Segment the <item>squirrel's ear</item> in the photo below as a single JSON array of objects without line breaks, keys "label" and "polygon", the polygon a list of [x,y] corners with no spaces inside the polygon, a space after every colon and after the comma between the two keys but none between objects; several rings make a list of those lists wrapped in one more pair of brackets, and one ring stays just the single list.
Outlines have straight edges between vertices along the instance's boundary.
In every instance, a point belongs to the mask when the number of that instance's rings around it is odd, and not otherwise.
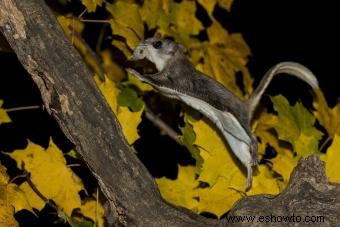
[{"label": "squirrel's ear", "polygon": [[174,55],[178,50],[183,51],[184,51],[184,46],[180,44],[176,43],[172,43],[174,44],[170,46],[167,53],[170,54]]},{"label": "squirrel's ear", "polygon": [[160,33],[158,31],[156,34],[155,32],[154,38],[156,38],[161,39],[162,38]]},{"label": "squirrel's ear", "polygon": [[185,49],[183,45],[181,44],[177,44],[179,49],[182,49],[180,50],[185,51]]}]

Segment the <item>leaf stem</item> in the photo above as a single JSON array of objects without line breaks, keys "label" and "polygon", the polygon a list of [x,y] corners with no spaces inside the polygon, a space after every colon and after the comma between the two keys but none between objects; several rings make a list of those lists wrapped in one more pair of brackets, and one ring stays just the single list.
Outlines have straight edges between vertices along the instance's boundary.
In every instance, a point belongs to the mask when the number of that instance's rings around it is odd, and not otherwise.
[{"label": "leaf stem", "polygon": [[81,19],[83,15],[87,12],[87,11],[86,7],[82,12],[82,13],[79,14],[78,18]]}]

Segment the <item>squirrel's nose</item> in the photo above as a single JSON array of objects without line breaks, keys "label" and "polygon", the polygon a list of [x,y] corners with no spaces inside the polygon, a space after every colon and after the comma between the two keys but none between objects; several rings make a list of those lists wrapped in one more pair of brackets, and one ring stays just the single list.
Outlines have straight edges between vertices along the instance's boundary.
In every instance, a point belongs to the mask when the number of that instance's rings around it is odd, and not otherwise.
[{"label": "squirrel's nose", "polygon": [[135,60],[139,60],[145,58],[146,53],[145,46],[146,45],[143,45],[142,43],[138,45],[135,49],[133,53],[133,59]]}]

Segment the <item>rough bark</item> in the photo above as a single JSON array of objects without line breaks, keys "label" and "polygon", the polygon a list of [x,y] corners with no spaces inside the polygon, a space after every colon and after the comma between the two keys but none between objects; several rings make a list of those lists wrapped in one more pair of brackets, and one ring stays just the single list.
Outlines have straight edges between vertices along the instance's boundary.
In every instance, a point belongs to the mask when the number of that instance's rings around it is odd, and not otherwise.
[{"label": "rough bark", "polygon": [[[101,189],[108,200],[109,211],[106,217],[116,226],[226,226],[232,224],[225,219],[219,221],[208,219],[192,213],[184,209],[175,207],[162,200],[152,178],[145,168],[130,149],[122,133],[118,122],[96,86],[87,67],[62,30],[51,12],[42,0],[0,0],[0,29],[22,64],[32,77],[40,90],[46,110],[56,119],[66,136],[74,143],[77,151],[82,157],[98,180]],[[228,215],[289,215],[293,213],[297,215],[324,215],[329,224],[340,224],[339,186],[329,185],[324,173],[324,167],[318,159],[314,157],[300,162],[287,189],[278,196],[260,195],[242,199],[231,211]],[[234,225],[239,225],[238,221],[234,221]]]}]

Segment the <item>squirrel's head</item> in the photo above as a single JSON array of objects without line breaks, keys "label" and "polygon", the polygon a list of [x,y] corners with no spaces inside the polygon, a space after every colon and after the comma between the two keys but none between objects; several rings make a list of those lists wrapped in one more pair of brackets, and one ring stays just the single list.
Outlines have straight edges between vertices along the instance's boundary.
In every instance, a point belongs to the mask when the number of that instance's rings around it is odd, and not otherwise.
[{"label": "squirrel's head", "polygon": [[169,60],[173,58],[177,52],[178,51],[182,51],[183,49],[182,45],[168,39],[163,39],[159,37],[152,37],[140,42],[134,51],[133,56],[135,60],[146,58],[153,63],[154,63],[158,71],[162,71],[167,64]]}]

